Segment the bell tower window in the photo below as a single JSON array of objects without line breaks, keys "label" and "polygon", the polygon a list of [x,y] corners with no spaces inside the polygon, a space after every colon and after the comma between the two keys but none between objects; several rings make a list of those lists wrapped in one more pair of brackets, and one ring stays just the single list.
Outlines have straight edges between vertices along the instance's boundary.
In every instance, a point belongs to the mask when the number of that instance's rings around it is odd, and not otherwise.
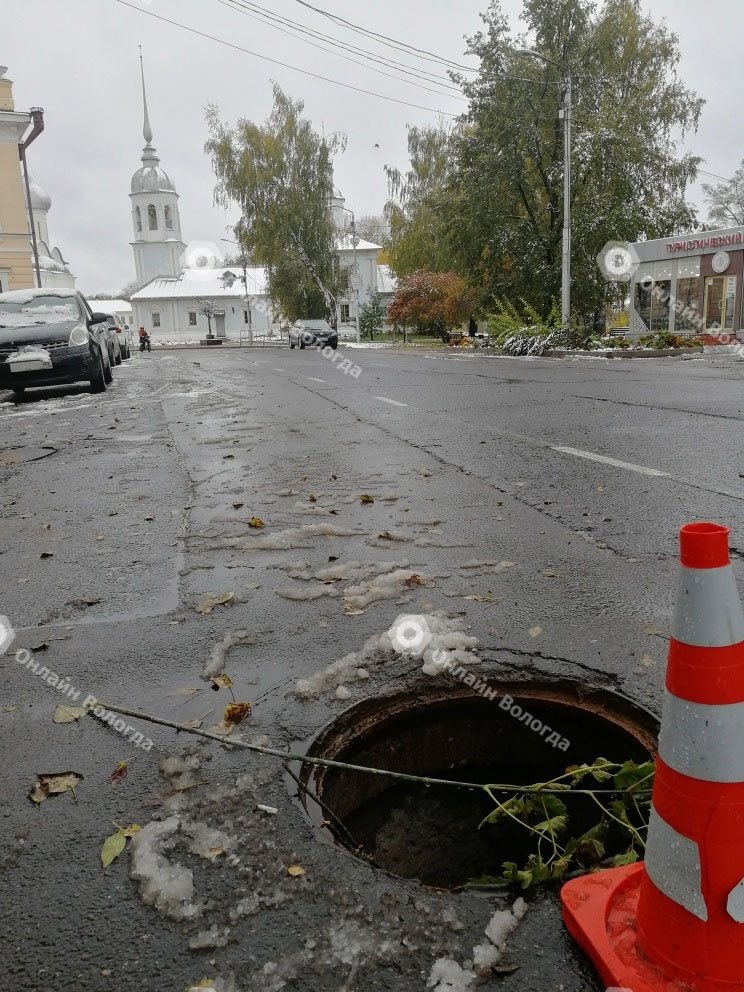
[{"label": "bell tower window", "polygon": [[142,229],[142,221],[141,210],[138,205],[135,209],[135,215],[136,231],[141,233]]},{"label": "bell tower window", "polygon": [[157,231],[158,227],[157,214],[156,209],[154,205],[150,204],[147,209],[148,211],[148,226],[150,231]]},{"label": "bell tower window", "polygon": [[173,222],[172,218],[171,209],[167,204],[164,208],[165,229],[169,230],[173,230]]}]

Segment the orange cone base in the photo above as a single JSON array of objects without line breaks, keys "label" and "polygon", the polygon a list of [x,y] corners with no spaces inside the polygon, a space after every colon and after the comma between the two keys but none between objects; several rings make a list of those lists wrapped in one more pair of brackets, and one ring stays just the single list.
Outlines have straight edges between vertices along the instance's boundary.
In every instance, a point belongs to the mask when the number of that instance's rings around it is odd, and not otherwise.
[{"label": "orange cone base", "polygon": [[644,871],[643,863],[605,870],[569,881],[562,888],[563,919],[571,935],[594,964],[605,986],[640,992],[744,992],[744,982],[731,983],[690,976],[681,977],[672,975],[650,961],[639,946],[636,931],[636,920],[640,886]]}]

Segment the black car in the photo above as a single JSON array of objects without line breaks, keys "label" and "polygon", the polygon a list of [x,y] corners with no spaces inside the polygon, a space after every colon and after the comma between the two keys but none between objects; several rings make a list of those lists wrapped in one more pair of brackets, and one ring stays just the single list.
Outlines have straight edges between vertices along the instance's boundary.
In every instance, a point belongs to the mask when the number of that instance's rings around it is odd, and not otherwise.
[{"label": "black car", "polygon": [[109,331],[106,314],[92,312],[82,295],[73,290],[45,288],[0,293],[0,389],[9,389],[18,394],[30,387],[47,386],[87,382],[91,392],[104,392],[112,378],[110,358],[105,336]]},{"label": "black car", "polygon": [[314,345],[320,348],[328,346],[335,350],[338,346],[338,334],[325,319],[306,319],[295,322],[289,329],[289,345],[292,350],[298,345],[301,349]]}]

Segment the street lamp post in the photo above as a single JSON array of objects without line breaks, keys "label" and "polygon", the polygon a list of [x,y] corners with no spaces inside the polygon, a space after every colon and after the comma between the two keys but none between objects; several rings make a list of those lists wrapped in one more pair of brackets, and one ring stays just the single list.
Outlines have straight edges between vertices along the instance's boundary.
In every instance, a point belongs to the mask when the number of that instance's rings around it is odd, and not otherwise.
[{"label": "street lamp post", "polygon": [[[570,71],[566,71],[564,83],[564,104],[561,114],[564,124],[564,193],[563,216],[561,293],[562,297],[561,318],[563,329],[570,329],[571,309],[571,163],[572,99],[572,80]],[[518,49],[517,53],[535,58],[562,69],[562,64],[532,49]]]},{"label": "street lamp post", "polygon": [[[241,258],[243,273],[248,318],[249,336],[249,345],[253,346],[253,338],[252,317],[250,299],[248,291],[247,276],[247,262],[245,250],[241,243],[230,239],[222,238],[222,242],[238,245],[241,249]],[[242,343],[242,329],[239,333],[239,343]]]},{"label": "street lamp post", "polygon": [[351,215],[351,229],[353,249],[354,269],[355,312],[356,338],[357,345],[361,340],[360,330],[359,297],[359,288],[360,276],[357,258],[357,241],[355,221],[355,215],[352,209],[343,206],[341,209]]}]

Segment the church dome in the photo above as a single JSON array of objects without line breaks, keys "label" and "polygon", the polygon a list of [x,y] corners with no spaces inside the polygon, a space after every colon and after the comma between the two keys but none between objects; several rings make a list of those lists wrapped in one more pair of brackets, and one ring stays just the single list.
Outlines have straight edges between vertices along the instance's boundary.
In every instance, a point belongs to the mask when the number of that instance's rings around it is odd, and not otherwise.
[{"label": "church dome", "polygon": [[29,182],[31,205],[32,210],[48,211],[51,206],[51,199],[46,191],[36,180],[29,176]]},{"label": "church dome", "polygon": [[167,191],[175,192],[175,186],[167,174],[159,165],[152,164],[142,166],[133,176],[131,183],[131,193]]}]

